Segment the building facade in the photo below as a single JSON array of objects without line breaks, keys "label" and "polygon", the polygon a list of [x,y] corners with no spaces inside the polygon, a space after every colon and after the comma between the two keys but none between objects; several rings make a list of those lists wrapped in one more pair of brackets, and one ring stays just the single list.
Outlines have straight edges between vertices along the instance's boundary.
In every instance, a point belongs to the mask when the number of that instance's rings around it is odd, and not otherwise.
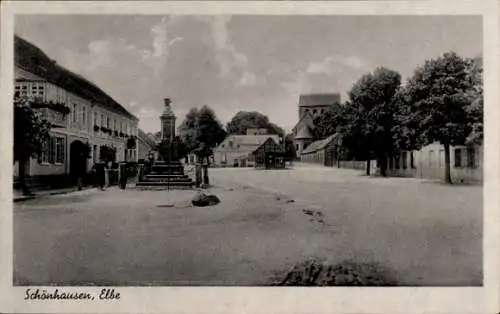
[{"label": "building facade", "polygon": [[[26,165],[26,175],[33,176],[69,175],[76,168],[86,168],[79,170],[86,172],[99,160],[101,147],[110,147],[116,151],[116,160],[137,161],[137,149],[129,149],[126,142],[130,139],[136,140],[138,119],[92,83],[80,76],[71,72],[52,61],[38,48],[20,38],[15,37],[15,94],[20,97],[24,97],[34,100],[42,104],[58,104],[59,108],[66,107],[68,111],[64,113],[50,105],[35,109],[53,125],[50,134],[51,138],[37,158],[32,158]],[[89,147],[88,156],[83,160],[77,160],[77,149],[83,145]],[[14,169],[14,176],[18,175],[18,166],[16,162]],[[30,53],[30,57],[25,56]]]},{"label": "building facade", "polygon": [[[405,151],[394,154],[387,162],[387,176],[402,177],[410,177],[435,180],[443,180],[445,175],[445,157],[443,144],[434,143],[423,147],[419,150],[411,151]],[[460,146],[450,147],[450,172],[451,178],[453,183],[481,184],[483,181],[483,164],[484,150],[482,145],[474,146]],[[338,162],[338,167],[364,170],[366,169],[366,161],[349,161],[343,160]],[[370,160],[370,175],[375,176],[380,175],[380,166],[376,160]]]},{"label": "building facade", "polygon": [[138,129],[137,144],[137,159],[147,161],[150,157],[154,158],[157,156],[156,147],[156,142],[151,136],[140,129]]},{"label": "building facade", "polygon": [[276,143],[280,143],[280,138],[278,135],[264,134],[260,134],[254,135],[256,129],[247,129],[247,135],[228,135],[225,140],[214,149],[213,160],[214,166],[219,167],[250,167],[256,165],[252,157],[252,152],[253,152],[268,139],[272,138]]},{"label": "building facade", "polygon": [[302,153],[300,159],[302,162],[315,163],[325,166],[334,167],[332,166],[337,166],[338,158],[339,138],[338,134],[334,134],[325,139],[316,141],[310,144]]},{"label": "building facade", "polygon": [[336,93],[329,93],[325,94],[304,94],[299,96],[299,120],[306,114],[310,113],[313,118],[323,114],[332,109],[332,105],[333,106],[340,103],[341,99],[340,94]]},{"label": "building facade", "polygon": [[[388,176],[398,176],[413,177],[429,179],[443,179],[445,172],[445,161],[444,146],[438,143],[434,143],[423,147],[417,151],[408,151],[395,154],[388,162]],[[482,145],[474,146],[460,146],[450,147],[450,171],[452,182],[459,183],[482,183],[483,179],[483,155],[484,151]]]},{"label": "building facade", "polygon": [[252,152],[251,157],[252,162],[253,160],[255,168],[264,168],[268,169],[273,168],[285,168],[285,161],[284,151],[283,147],[276,142],[273,138],[268,138],[265,142],[260,145],[257,149]]}]

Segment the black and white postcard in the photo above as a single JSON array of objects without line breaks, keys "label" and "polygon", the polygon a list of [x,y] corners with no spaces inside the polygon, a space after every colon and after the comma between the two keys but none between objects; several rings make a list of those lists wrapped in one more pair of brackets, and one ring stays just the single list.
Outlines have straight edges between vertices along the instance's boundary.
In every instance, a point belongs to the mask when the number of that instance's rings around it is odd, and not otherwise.
[{"label": "black and white postcard", "polygon": [[1,64],[1,231],[1,312],[11,313],[124,313],[494,313],[499,311],[498,237],[500,196],[499,5],[496,1],[257,1],[49,2],[9,1],[2,3]]}]

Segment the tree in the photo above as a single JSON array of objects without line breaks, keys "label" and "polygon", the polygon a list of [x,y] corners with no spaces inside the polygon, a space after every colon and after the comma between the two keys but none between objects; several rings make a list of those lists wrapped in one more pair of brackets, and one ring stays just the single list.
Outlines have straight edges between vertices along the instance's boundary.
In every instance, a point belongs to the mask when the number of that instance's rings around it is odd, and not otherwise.
[{"label": "tree", "polygon": [[49,133],[51,126],[47,120],[41,118],[39,114],[35,112],[31,106],[32,102],[25,98],[15,97],[14,102],[14,161],[18,161],[19,167],[19,183],[24,195],[31,194],[26,184],[26,164],[32,156],[34,157],[41,152],[43,146],[50,138]]},{"label": "tree", "polygon": [[477,140],[482,137],[482,90],[480,76],[480,65],[476,66],[471,60],[462,58],[452,51],[444,54],[438,58],[426,61],[423,66],[418,67],[404,88],[402,98],[407,107],[408,116],[406,123],[407,128],[414,128],[418,138],[413,141],[417,141],[423,146],[437,141],[444,146],[445,158],[445,179],[446,183],[452,183],[450,169],[450,146],[459,145],[465,145],[469,141]]},{"label": "tree", "polygon": [[468,145],[472,145],[482,143],[483,139],[483,81],[482,77],[483,69],[483,65],[482,58],[479,57],[475,58],[467,59],[468,65],[468,79],[470,80],[471,88],[467,94],[469,96],[470,104],[465,108],[468,116],[468,127],[470,128],[470,132],[465,142]]},{"label": "tree", "polygon": [[398,72],[385,68],[381,67],[370,73],[363,76],[355,83],[349,92],[350,105],[349,112],[349,117],[352,121],[346,125],[344,132],[346,132],[346,138],[351,140],[358,139],[358,143],[351,143],[358,149],[361,143],[366,147],[367,167],[367,174],[369,174],[369,160],[373,156],[379,160],[381,175],[386,176],[387,159],[394,148],[394,144],[392,130],[395,119],[395,107],[393,99],[401,83],[401,77]]},{"label": "tree", "polygon": [[183,158],[187,155],[187,151],[186,146],[182,140],[179,136],[175,136],[172,141],[165,139],[161,141],[158,145],[157,149],[159,154],[163,160],[168,162],[177,161]]},{"label": "tree", "polygon": [[285,134],[284,130],[275,124],[270,122],[268,117],[258,112],[239,111],[231,120],[226,127],[228,134],[245,135],[248,129],[259,129],[261,128],[266,129],[268,134],[276,134],[282,136],[286,135]]},{"label": "tree", "polygon": [[341,113],[342,109],[339,104],[332,108],[334,109],[325,112],[325,113],[314,118],[313,122],[314,126],[313,133],[315,140],[320,140],[325,138],[336,133],[338,128],[341,117]]},{"label": "tree", "polygon": [[180,137],[184,143],[187,151],[195,153],[199,158],[207,158],[212,155],[213,149],[226,138],[226,131],[224,131],[213,110],[205,104],[201,109],[193,108],[189,111],[179,129]]},{"label": "tree", "polygon": [[181,138],[185,144],[188,151],[194,150],[198,145],[196,138],[197,136],[197,130],[198,108],[195,107],[190,109],[181,125],[178,127],[178,132]]},{"label": "tree", "polygon": [[295,159],[297,158],[297,154],[296,152],[294,143],[293,138],[293,134],[287,134],[284,138],[284,142],[285,156],[291,160]]}]

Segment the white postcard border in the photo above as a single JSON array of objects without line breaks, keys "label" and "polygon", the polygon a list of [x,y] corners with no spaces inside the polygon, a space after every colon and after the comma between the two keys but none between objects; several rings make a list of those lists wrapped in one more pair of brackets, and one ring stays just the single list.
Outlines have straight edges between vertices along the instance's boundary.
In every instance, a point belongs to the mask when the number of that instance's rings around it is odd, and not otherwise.
[{"label": "white postcard border", "polygon": [[[127,313],[131,312],[150,313],[235,313],[335,313],[489,313],[498,312],[499,290],[499,248],[500,166],[500,100],[498,90],[500,85],[498,5],[496,1],[402,1],[266,2],[215,2],[199,1],[177,2],[98,2],[2,2],[1,35],[1,96],[3,105],[0,110],[2,120],[0,124],[2,161],[0,170],[1,176],[1,233],[2,237],[0,311],[29,313],[56,312],[95,313],[100,312]],[[50,14],[207,14],[324,15],[483,15],[483,25],[485,105],[484,230],[483,259],[485,279],[483,288],[329,288],[201,287],[197,288],[169,287],[117,287],[122,296],[121,301],[23,301],[26,287],[12,287],[12,108],[7,104],[11,101],[13,92],[13,21],[16,14]],[[102,288],[70,287],[64,290],[98,293]]]}]

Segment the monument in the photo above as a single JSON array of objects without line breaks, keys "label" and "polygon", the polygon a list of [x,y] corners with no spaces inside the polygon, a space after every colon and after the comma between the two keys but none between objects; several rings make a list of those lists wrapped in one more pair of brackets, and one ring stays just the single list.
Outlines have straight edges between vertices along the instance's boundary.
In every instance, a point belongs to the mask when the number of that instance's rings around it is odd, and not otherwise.
[{"label": "monument", "polygon": [[[159,144],[160,149],[163,149],[159,158],[162,160],[154,160],[150,173],[144,175],[135,186],[142,187],[153,187],[178,188],[191,188],[196,184],[188,176],[184,174],[184,168],[179,160],[176,146],[171,144],[175,142],[175,124],[176,118],[171,106],[171,100],[168,98],[164,99],[165,109],[160,117],[161,123],[161,140]],[[170,143],[169,145],[164,143]]]}]

